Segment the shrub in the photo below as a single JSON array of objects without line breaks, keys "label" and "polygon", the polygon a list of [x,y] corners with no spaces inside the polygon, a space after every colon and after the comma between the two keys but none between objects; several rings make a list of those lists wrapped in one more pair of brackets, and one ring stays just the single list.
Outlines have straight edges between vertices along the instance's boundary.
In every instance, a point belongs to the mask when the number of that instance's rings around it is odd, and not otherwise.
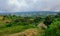
[{"label": "shrub", "polygon": [[50,28],[47,29],[45,33],[45,36],[60,36],[60,22],[55,22],[50,25]]},{"label": "shrub", "polygon": [[49,27],[49,26],[53,21],[53,17],[51,16],[47,16],[44,21],[44,24]]}]

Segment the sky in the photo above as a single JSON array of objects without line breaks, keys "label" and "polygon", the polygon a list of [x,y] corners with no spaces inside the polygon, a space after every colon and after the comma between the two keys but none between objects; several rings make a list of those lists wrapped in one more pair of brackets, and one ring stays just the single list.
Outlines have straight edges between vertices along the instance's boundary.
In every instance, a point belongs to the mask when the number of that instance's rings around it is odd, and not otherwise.
[{"label": "sky", "polygon": [[0,0],[0,12],[20,12],[33,11],[60,11],[60,0]]}]

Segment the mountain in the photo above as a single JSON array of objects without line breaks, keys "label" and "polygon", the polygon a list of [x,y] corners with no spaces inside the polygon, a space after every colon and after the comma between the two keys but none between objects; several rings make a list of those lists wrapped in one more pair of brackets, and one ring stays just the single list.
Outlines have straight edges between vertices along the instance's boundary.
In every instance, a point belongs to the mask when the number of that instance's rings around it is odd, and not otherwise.
[{"label": "mountain", "polygon": [[55,15],[60,12],[56,12],[46,11],[35,11],[31,12],[12,12],[14,13],[10,12],[6,12],[2,13],[4,12],[0,13],[0,15],[10,15],[8,14],[16,15],[25,16],[29,16],[34,15],[32,16],[43,15],[45,16],[50,15]]},{"label": "mountain", "polygon": [[55,15],[59,12],[55,12],[45,11],[40,11],[36,12],[16,12],[12,14],[19,15],[27,16],[32,15],[45,15],[43,16],[50,15]]}]

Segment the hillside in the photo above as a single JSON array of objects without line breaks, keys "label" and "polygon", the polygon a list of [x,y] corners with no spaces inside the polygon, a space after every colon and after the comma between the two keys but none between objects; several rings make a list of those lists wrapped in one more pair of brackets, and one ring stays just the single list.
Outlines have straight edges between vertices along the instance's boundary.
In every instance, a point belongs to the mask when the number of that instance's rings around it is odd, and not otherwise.
[{"label": "hillside", "polygon": [[[19,16],[16,15],[15,14],[13,15],[10,13],[8,15],[6,14],[5,16],[3,12],[3,15],[0,14],[0,36],[60,36],[60,13],[57,14],[56,15],[48,15],[48,16],[45,16],[44,14],[43,15],[40,15],[40,12],[39,12],[39,16],[36,11],[36,13],[37,16],[36,16],[35,17],[33,16],[34,15],[34,13],[31,14],[31,12],[28,12],[28,13],[26,12],[29,15],[30,14],[31,16],[25,17],[25,12],[23,17],[19,15]],[[19,14],[21,13],[20,11]],[[18,12],[17,13],[18,13]],[[23,13],[23,12],[22,12]],[[23,14],[22,14],[23,15]],[[43,15],[44,15],[44,16]],[[45,17],[44,16],[45,16]],[[43,18],[44,17],[44,18]],[[28,35],[29,34],[29,35]]]}]

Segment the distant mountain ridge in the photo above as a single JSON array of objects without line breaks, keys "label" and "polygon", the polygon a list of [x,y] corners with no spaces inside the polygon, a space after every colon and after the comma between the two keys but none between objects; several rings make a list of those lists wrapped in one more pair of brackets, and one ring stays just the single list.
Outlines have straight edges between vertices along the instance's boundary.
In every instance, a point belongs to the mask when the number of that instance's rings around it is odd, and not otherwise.
[{"label": "distant mountain ridge", "polygon": [[48,11],[34,11],[32,12],[4,12],[0,13],[0,15],[10,15],[8,14],[17,15],[25,16],[36,15],[55,15],[60,12],[56,12]]}]

